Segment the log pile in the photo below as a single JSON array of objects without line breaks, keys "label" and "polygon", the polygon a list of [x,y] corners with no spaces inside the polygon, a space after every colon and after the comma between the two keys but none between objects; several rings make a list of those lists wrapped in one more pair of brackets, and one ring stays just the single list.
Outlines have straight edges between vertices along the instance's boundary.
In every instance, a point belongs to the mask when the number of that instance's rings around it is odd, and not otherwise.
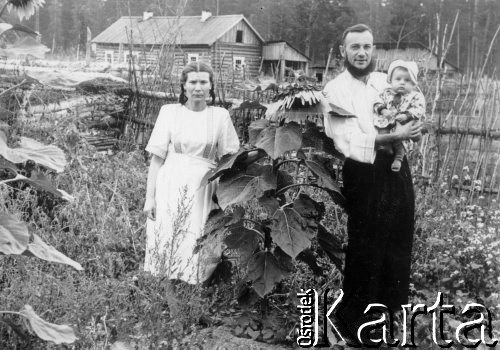
[{"label": "log pile", "polygon": [[96,119],[101,119],[107,116],[114,115],[124,112],[124,100],[112,93],[105,93],[103,94],[84,96],[80,96],[56,103],[33,105],[27,106],[26,111],[26,118],[32,118],[35,120],[39,120],[48,115],[57,119],[62,118],[75,117],[81,120]]},{"label": "log pile", "polygon": [[[128,138],[131,130],[134,134],[132,139],[145,138],[154,125],[154,118],[146,117],[155,113],[157,106],[166,103],[174,103],[178,101],[178,94],[173,91],[151,91],[139,86],[130,85],[122,79],[116,78],[112,79],[103,73],[99,74],[88,72],[53,71],[49,68],[32,69],[28,70],[10,71],[0,75],[0,99],[8,101],[12,101],[5,113],[0,110],[0,115],[5,114],[9,116],[0,120],[11,124],[14,118],[35,128],[49,130],[55,126],[60,129],[63,125],[73,123],[82,137],[99,150],[104,150],[115,147],[120,143],[119,139],[126,134]],[[153,108],[147,107],[144,114],[137,107],[138,99],[144,99],[156,104]],[[226,108],[231,105],[233,99],[225,99]],[[129,106],[135,113],[129,114]],[[145,103],[140,103],[141,109]],[[215,102],[220,105],[222,101]]]},{"label": "log pile", "polygon": [[75,96],[59,102],[46,104],[28,105],[18,113],[18,118],[28,124],[35,124],[40,128],[46,128],[59,123],[70,120],[76,124],[81,133],[82,137],[86,139],[89,144],[95,146],[98,151],[105,151],[116,147],[118,143],[118,138],[121,132],[123,122],[126,117],[126,99],[118,96],[113,93],[102,93],[100,94],[85,96]]}]

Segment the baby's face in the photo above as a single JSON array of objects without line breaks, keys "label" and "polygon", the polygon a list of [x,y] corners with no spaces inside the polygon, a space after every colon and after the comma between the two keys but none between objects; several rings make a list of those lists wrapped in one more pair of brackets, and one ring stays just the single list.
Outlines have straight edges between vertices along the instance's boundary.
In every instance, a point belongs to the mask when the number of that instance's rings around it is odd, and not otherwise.
[{"label": "baby's face", "polygon": [[405,94],[411,92],[414,88],[414,84],[411,79],[409,73],[406,69],[400,68],[396,68],[392,74],[391,84],[392,88],[396,93],[400,93]]}]

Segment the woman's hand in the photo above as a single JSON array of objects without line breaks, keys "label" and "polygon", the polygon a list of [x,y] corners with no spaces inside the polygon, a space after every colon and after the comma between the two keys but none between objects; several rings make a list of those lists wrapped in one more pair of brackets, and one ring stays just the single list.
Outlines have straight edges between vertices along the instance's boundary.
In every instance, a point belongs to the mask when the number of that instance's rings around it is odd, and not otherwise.
[{"label": "woman's hand", "polygon": [[154,198],[147,198],[145,203],[143,211],[148,214],[147,215],[148,219],[155,221],[156,217],[156,202]]}]

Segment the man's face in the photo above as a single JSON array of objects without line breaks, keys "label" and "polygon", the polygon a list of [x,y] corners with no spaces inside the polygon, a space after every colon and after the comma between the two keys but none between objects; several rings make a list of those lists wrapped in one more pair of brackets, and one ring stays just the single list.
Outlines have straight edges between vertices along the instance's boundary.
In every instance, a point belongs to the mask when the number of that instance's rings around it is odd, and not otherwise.
[{"label": "man's face", "polygon": [[340,50],[343,57],[354,67],[360,70],[366,69],[369,65],[372,59],[372,55],[374,47],[373,42],[373,38],[372,34],[368,30],[363,32],[351,32],[347,34],[345,38],[344,45],[340,46]]}]

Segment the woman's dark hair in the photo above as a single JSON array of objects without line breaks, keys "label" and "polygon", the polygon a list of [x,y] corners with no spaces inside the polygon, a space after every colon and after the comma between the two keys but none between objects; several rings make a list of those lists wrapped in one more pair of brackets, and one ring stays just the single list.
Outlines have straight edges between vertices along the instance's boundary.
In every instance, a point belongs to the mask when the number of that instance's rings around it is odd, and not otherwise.
[{"label": "woman's dark hair", "polygon": [[181,88],[181,92],[179,97],[179,101],[183,106],[187,102],[187,98],[185,94],[184,85],[187,80],[188,73],[195,72],[205,72],[209,73],[209,80],[211,84],[211,88],[209,93],[212,100],[212,105],[215,105],[214,74],[213,69],[207,63],[196,61],[198,62],[191,62],[185,66],[182,71],[180,80]]}]

